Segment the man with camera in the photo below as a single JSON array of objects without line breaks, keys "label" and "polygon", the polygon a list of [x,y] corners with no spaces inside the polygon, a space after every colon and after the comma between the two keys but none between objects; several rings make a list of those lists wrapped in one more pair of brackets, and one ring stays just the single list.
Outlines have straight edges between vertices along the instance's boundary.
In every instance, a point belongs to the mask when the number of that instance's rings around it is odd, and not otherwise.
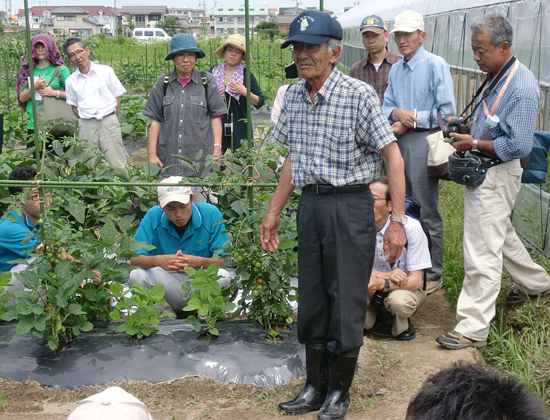
[{"label": "man with camera", "polygon": [[531,152],[533,135],[539,113],[541,98],[540,88],[533,74],[515,58],[511,49],[513,34],[512,27],[502,15],[486,15],[471,23],[471,43],[475,60],[481,70],[488,74],[480,101],[474,110],[469,134],[450,133],[451,137],[456,140],[452,145],[459,151],[466,152],[466,157],[476,155],[485,160],[498,158],[500,163],[488,169],[484,181],[478,185],[464,187],[464,253],[465,275],[462,289],[457,304],[457,324],[454,331],[437,337],[437,343],[448,348],[483,347],[486,343],[490,322],[495,314],[495,302],[500,290],[503,265],[518,286],[505,297],[508,304],[517,304],[537,295],[550,293],[550,278],[542,267],[534,263],[512,226],[510,216],[520,187],[522,170],[519,159],[526,156]]},{"label": "man with camera", "polygon": [[439,179],[427,176],[428,145],[426,137],[438,128],[438,110],[445,121],[451,116],[456,114],[452,79],[449,66],[444,59],[425,50],[422,45],[426,38],[423,16],[416,11],[408,10],[397,15],[392,33],[403,59],[392,66],[389,76],[388,86],[385,92],[383,107],[385,114],[390,121],[405,163],[406,193],[418,200],[421,206],[422,218],[428,229],[432,240],[431,269],[427,270],[427,293],[430,294],[440,288],[443,268],[443,223],[439,208]]},{"label": "man with camera", "polygon": [[383,321],[383,311],[387,311],[393,316],[392,335],[397,340],[404,341],[413,340],[416,336],[414,327],[409,319],[422,305],[427,297],[423,277],[423,270],[431,267],[428,240],[418,220],[408,216],[404,226],[407,243],[400,256],[394,263],[388,263],[383,248],[383,238],[390,221],[390,217],[392,209],[391,195],[388,185],[387,177],[382,176],[375,179],[370,185],[374,201],[374,210],[377,235],[375,256],[373,268],[368,287],[370,299],[367,311],[367,316],[364,326],[367,331]]}]

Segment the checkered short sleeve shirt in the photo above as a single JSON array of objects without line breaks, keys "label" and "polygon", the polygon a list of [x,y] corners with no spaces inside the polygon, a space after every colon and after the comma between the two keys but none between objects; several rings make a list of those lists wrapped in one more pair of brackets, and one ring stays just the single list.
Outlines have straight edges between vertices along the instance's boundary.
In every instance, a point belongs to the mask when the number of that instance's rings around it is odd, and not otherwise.
[{"label": "checkered short sleeve shirt", "polygon": [[289,147],[292,165],[292,184],[299,187],[311,184],[327,184],[338,186],[370,183],[379,173],[382,159],[379,151],[396,140],[387,120],[382,111],[379,100],[373,88],[365,83],[345,75],[335,68],[315,96],[315,104],[311,101],[307,82],[303,80],[289,87],[278,122],[273,133],[274,139]]}]

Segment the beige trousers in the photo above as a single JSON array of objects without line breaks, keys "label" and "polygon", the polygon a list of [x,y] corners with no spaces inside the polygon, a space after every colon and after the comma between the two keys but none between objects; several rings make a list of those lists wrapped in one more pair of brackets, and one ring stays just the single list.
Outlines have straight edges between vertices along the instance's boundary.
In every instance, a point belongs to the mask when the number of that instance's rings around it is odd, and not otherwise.
[{"label": "beige trousers", "polygon": [[489,325],[495,314],[495,303],[500,290],[503,265],[516,283],[522,286],[528,294],[538,294],[550,288],[550,278],[542,267],[534,263],[509,220],[520,187],[522,170],[517,159],[489,169],[484,183],[475,187],[465,187],[464,198],[464,237],[463,242],[465,274],[462,290],[457,303],[457,325],[455,330],[472,339],[479,341],[486,341],[489,330]]},{"label": "beige trousers", "polygon": [[118,118],[115,113],[105,117],[101,120],[91,119],[79,119],[79,137],[87,140],[90,146],[99,148],[106,156],[111,165],[122,168],[127,166],[127,154],[123,145],[120,126]]},{"label": "beige trousers", "polygon": [[[409,324],[408,319],[424,304],[426,297],[426,291],[422,289],[413,292],[406,290],[395,290],[389,293],[388,297],[384,301],[385,308],[393,317],[392,332],[392,336],[395,337],[408,329]],[[364,326],[365,330],[372,328],[375,322],[378,308],[371,303],[369,298],[369,303],[367,309],[367,314]]]}]

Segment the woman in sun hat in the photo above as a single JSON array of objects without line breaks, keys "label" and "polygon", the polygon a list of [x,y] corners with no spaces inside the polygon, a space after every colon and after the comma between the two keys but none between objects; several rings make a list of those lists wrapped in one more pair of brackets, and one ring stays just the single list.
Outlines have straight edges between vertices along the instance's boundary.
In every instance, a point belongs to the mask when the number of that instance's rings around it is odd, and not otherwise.
[{"label": "woman in sun hat", "polygon": [[209,170],[207,166],[200,174],[183,165],[180,160],[171,155],[182,155],[196,162],[197,152],[202,151],[198,167],[204,163],[207,155],[221,155],[221,138],[222,132],[221,115],[227,112],[213,76],[209,73],[195,69],[196,60],[206,55],[198,46],[195,39],[191,34],[180,33],[175,35],[170,42],[170,51],[164,60],[173,60],[174,70],[159,77],[149,95],[143,114],[152,119],[149,135],[149,161],[165,169],[165,175],[182,176],[204,176]]},{"label": "woman in sun hat", "polygon": [[[241,146],[241,141],[247,139],[247,129],[246,118],[247,105],[246,70],[241,62],[245,59],[246,41],[242,35],[234,34],[228,37],[224,44],[213,53],[215,57],[224,59],[224,62],[210,70],[216,80],[220,93],[225,100],[226,110],[222,118],[223,129],[222,148],[223,154],[228,149],[235,150]],[[254,75],[250,72],[251,86],[251,102],[258,110],[264,103],[264,97]],[[233,116],[233,145],[231,141],[231,116]]]}]

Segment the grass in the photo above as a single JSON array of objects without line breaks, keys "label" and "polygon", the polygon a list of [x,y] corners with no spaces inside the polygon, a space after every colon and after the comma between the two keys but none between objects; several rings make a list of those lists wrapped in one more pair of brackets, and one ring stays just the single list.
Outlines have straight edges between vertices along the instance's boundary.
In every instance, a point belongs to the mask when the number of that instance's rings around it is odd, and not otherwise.
[{"label": "grass", "polygon": [[[516,377],[532,391],[540,395],[550,410],[550,299],[540,299],[529,301],[513,311],[504,302],[504,296],[513,286],[510,276],[504,270],[503,274],[501,295],[497,301],[497,315],[491,325],[486,347],[480,351],[488,364],[497,368],[504,374]],[[449,301],[455,306],[461,289],[464,273],[462,240],[463,224],[463,186],[450,182],[442,182],[440,194],[440,207],[444,223],[444,285]],[[548,259],[537,251],[531,250],[532,259],[549,271]]]}]

